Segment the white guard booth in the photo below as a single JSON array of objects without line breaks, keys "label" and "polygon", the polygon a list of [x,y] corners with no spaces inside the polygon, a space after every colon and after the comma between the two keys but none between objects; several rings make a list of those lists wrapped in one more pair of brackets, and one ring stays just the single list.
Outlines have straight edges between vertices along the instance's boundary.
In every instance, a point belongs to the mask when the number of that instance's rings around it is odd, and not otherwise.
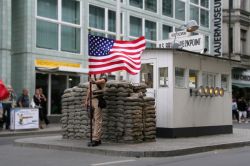
[{"label": "white guard booth", "polygon": [[11,110],[11,120],[10,129],[13,130],[31,129],[38,129],[39,127],[39,110],[34,108],[15,108]]},{"label": "white guard booth", "polygon": [[[187,137],[207,135],[218,134],[232,133],[232,118],[231,103],[232,99],[231,76],[231,62],[227,59],[197,53],[183,50],[160,48],[156,48],[152,49],[146,49],[142,56],[142,68],[140,74],[128,77],[131,82],[145,82],[148,86],[147,95],[155,97],[156,101],[157,119],[157,136],[174,138],[179,137]],[[217,96],[213,95],[201,95],[195,91],[201,87],[224,89],[224,95],[222,94]]]}]

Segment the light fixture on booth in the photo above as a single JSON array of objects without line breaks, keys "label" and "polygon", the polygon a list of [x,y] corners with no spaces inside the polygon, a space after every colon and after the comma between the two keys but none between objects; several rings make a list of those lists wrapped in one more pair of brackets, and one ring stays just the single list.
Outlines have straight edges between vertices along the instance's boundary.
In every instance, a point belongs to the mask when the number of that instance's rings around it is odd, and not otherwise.
[{"label": "light fixture on booth", "polygon": [[202,86],[200,86],[198,90],[198,95],[200,96],[204,96],[205,92],[204,87]]},{"label": "light fixture on booth", "polygon": [[216,96],[220,95],[219,94],[220,88],[218,87],[217,86],[214,90],[215,97]]},{"label": "light fixture on booth", "polygon": [[[199,26],[195,20],[191,20],[186,23],[180,26],[178,29],[186,29],[187,32],[193,32],[197,30],[198,28],[199,30]],[[179,44],[176,44],[175,42],[176,40],[177,32],[176,32],[173,44],[173,48],[178,48]]]},{"label": "light fixture on booth", "polygon": [[219,93],[219,94],[222,98],[224,95],[224,89],[222,88],[220,88]]},{"label": "light fixture on booth", "polygon": [[215,91],[213,87],[210,87],[209,89],[209,93],[211,97],[213,97],[215,93]]},{"label": "light fixture on booth", "polygon": [[209,96],[210,95],[209,91],[209,87],[207,85],[204,89],[205,96]]}]

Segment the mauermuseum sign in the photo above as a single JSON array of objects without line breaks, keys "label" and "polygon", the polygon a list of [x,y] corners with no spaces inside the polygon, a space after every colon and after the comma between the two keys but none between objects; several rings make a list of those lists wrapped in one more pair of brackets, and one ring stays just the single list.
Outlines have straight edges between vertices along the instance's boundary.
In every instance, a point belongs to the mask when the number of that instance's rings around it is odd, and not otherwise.
[{"label": "mauermuseum sign", "polygon": [[214,55],[217,56],[221,56],[222,54],[222,1],[220,0],[214,0],[214,20],[213,18],[214,24]]}]

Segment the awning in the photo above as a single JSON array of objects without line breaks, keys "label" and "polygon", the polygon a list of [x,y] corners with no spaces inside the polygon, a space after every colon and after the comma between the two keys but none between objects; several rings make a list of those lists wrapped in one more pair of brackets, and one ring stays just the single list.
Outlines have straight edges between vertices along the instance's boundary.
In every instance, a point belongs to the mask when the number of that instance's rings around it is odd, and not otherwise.
[{"label": "awning", "polygon": [[235,86],[239,88],[250,88],[250,84],[246,84],[238,83],[232,83],[232,86]]},{"label": "awning", "polygon": [[68,72],[73,73],[84,74],[88,74],[89,70],[86,68],[79,68],[69,67],[59,66],[61,67],[52,68],[40,67],[36,67],[37,72],[38,71],[49,72]]}]

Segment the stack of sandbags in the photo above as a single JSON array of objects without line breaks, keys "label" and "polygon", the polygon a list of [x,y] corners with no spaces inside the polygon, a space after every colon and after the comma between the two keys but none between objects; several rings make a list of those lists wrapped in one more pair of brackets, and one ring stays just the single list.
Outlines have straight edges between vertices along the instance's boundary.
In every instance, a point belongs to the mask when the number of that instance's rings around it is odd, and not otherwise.
[{"label": "stack of sandbags", "polygon": [[61,119],[63,131],[63,138],[75,139],[79,139],[86,138],[89,133],[89,120],[86,108],[84,107],[83,103],[86,98],[88,85],[86,84],[79,84],[79,86],[68,89],[66,89],[62,97],[62,119]]},{"label": "stack of sandbags", "polygon": [[138,83],[140,84],[133,84],[133,93],[139,93],[143,95],[144,96],[146,96],[147,89],[146,91],[147,85],[143,83]]},{"label": "stack of sandbags", "polygon": [[131,85],[127,82],[126,82],[109,81],[106,85],[105,91],[104,94],[104,99],[106,100],[107,106],[103,111],[103,134],[102,139],[109,142],[119,142],[121,141],[124,134],[124,102],[125,98],[129,96],[132,91]]},{"label": "stack of sandbags", "polygon": [[143,127],[144,141],[155,141],[156,135],[156,120],[155,103],[155,99],[151,97],[143,97],[144,104],[143,111]]},{"label": "stack of sandbags", "polygon": [[124,142],[132,142],[130,143],[142,142],[143,140],[143,132],[142,134],[143,128],[143,122],[142,111],[143,101],[141,98],[137,97],[128,97],[125,99],[124,110],[124,119],[125,117],[124,123],[125,123],[124,127],[125,133],[124,131],[124,136],[123,138]]}]

